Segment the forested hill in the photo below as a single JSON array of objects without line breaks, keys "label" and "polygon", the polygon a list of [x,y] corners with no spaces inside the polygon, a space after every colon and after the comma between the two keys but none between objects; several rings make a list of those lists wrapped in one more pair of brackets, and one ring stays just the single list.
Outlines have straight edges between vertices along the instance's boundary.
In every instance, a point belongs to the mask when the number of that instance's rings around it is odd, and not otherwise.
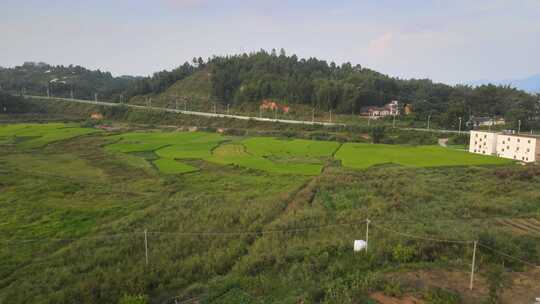
[{"label": "forested hill", "polygon": [[187,63],[170,72],[164,71],[147,78],[137,81],[131,95],[143,94],[162,93],[176,81],[180,81],[203,69],[210,72],[211,90],[207,95],[224,104],[260,103],[262,99],[269,98],[287,104],[302,104],[312,106],[322,110],[333,110],[339,113],[359,113],[361,107],[371,105],[382,105],[394,99],[412,104],[417,118],[425,120],[428,115],[442,125],[451,126],[457,122],[459,116],[466,120],[471,116],[504,116],[511,122],[520,120],[529,124],[533,123],[538,113],[538,97],[508,86],[485,85],[474,88],[470,86],[451,86],[426,79],[413,79],[407,80],[391,77],[358,65],[347,63],[338,65],[314,58],[305,59],[299,58],[295,55],[287,56],[284,50],[267,52],[262,50],[255,53],[227,56],[214,57],[206,61],[194,58],[192,63]]},{"label": "forested hill", "polygon": [[111,73],[98,70],[93,71],[80,66],[54,66],[44,63],[27,62],[22,65],[11,68],[0,68],[0,88],[5,91],[18,94],[22,93],[38,95],[47,95],[47,88],[53,96],[70,97],[73,91],[73,98],[93,99],[97,92],[99,99],[104,99],[115,100],[130,87],[136,78],[129,76],[113,77]]},{"label": "forested hill", "polygon": [[322,111],[332,110],[344,114],[358,114],[363,106],[381,105],[395,99],[413,105],[415,119],[425,120],[429,114],[433,121],[443,126],[453,127],[461,116],[465,122],[471,116],[504,116],[511,124],[521,120],[523,128],[537,127],[540,96],[527,93],[507,86],[484,85],[479,87],[463,86],[451,86],[426,79],[413,79],[407,80],[391,77],[358,65],[347,63],[339,65],[314,58],[303,59],[293,55],[287,55],[284,50],[261,51],[253,53],[230,56],[217,56],[204,60],[199,57],[183,64],[174,70],[157,72],[153,76],[141,78],[113,77],[108,73],[87,70],[81,67],[54,67],[44,64],[26,64],[20,67],[0,70],[0,86],[7,91],[18,91],[22,89],[44,95],[47,85],[52,86],[55,96],[69,96],[72,87],[76,97],[93,98],[93,92],[97,91],[102,97],[117,101],[120,93],[133,102],[142,102],[148,97],[155,97],[156,105],[170,105],[174,103],[173,99],[182,99],[193,104],[213,103],[236,106],[243,104],[259,105],[262,99],[270,98],[284,104],[310,106]]}]

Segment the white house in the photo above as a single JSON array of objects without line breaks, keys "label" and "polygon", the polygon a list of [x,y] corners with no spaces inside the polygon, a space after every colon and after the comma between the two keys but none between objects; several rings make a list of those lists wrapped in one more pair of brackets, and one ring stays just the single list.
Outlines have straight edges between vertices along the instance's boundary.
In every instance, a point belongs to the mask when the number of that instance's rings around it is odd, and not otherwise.
[{"label": "white house", "polygon": [[372,118],[379,118],[389,116],[395,116],[399,115],[399,102],[396,100],[394,100],[389,103],[385,105],[382,107],[371,106],[362,108],[361,111],[361,115],[368,116]]},{"label": "white house", "polygon": [[538,159],[540,159],[540,141],[538,137],[520,134],[510,134],[480,131],[471,131],[470,138],[469,152],[487,155],[493,155],[525,162],[534,162]]}]

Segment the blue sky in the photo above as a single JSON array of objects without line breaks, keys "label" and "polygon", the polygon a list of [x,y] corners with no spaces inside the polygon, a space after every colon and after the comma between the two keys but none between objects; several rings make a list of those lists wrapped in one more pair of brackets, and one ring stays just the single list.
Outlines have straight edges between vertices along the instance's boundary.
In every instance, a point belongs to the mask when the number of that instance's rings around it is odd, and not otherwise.
[{"label": "blue sky", "polygon": [[0,66],[18,65],[25,61],[43,61],[53,64],[76,64],[109,71],[116,75],[126,74],[147,75],[159,70],[172,68],[193,57],[230,54],[253,51],[260,49],[283,48],[290,54],[294,53],[301,57],[316,57],[338,63],[348,61],[394,76],[406,78],[429,78],[450,84],[481,79],[496,79],[519,78],[540,73],[540,0],[505,1],[501,0],[403,1],[380,0],[376,1],[260,0],[245,1],[231,0],[100,0],[87,1],[48,0],[2,0],[0,4]]}]

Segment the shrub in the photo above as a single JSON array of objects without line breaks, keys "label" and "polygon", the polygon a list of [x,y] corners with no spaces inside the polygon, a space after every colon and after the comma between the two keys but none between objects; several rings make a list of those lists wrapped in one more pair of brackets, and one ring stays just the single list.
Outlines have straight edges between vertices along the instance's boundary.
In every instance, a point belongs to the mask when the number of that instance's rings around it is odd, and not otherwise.
[{"label": "shrub", "polygon": [[145,304],[149,303],[148,296],[144,295],[125,295],[121,297],[118,303],[121,304]]},{"label": "shrub", "polygon": [[427,303],[432,304],[454,304],[461,303],[461,299],[459,295],[448,290],[440,288],[432,288],[425,291],[423,296]]},{"label": "shrub", "polygon": [[399,244],[393,248],[392,255],[393,259],[401,263],[406,263],[411,261],[414,257],[416,253],[416,248],[412,246],[408,246],[400,244]]}]

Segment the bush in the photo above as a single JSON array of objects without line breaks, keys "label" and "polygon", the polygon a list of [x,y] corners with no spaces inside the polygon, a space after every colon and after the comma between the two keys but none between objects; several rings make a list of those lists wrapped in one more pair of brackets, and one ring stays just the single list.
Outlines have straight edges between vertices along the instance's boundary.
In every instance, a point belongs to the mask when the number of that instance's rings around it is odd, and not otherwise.
[{"label": "bush", "polygon": [[505,272],[502,266],[498,265],[491,265],[486,275],[486,279],[488,286],[489,291],[488,296],[487,303],[492,304],[500,303],[500,296],[504,290],[506,288],[511,286],[511,280],[509,276]]},{"label": "bush", "polygon": [[457,294],[445,289],[439,288],[432,288],[425,291],[423,296],[426,302],[430,304],[454,304],[461,303],[461,297]]},{"label": "bush", "polygon": [[385,136],[385,127],[383,126],[376,126],[371,129],[371,133],[370,134],[374,143],[381,143],[381,142]]},{"label": "bush", "polygon": [[412,261],[416,254],[416,248],[412,246],[408,246],[400,244],[399,244],[393,249],[392,254],[393,259],[401,263],[406,263]]},{"label": "bush", "polygon": [[149,303],[148,296],[144,295],[125,295],[121,297],[118,303],[121,304],[145,304]]}]

